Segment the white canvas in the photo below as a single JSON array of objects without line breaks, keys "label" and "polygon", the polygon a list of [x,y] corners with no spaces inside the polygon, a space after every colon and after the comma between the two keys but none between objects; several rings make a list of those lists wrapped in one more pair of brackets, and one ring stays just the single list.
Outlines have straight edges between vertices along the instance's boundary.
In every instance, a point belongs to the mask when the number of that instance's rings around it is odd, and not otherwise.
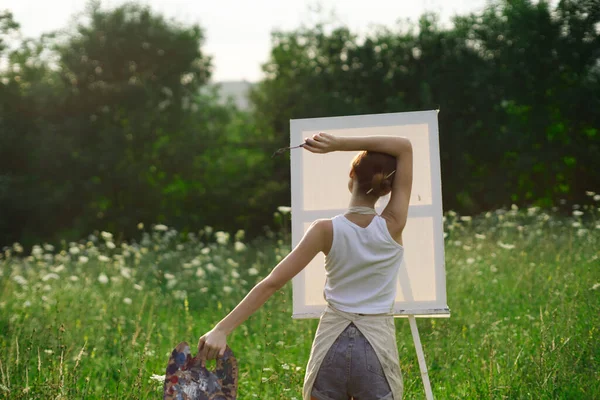
[{"label": "white canvas", "polygon": [[[450,316],[446,300],[441,187],[437,110],[429,111],[291,120],[291,146],[298,145],[307,137],[319,132],[325,132],[340,136],[396,135],[409,138],[413,146],[413,183],[408,220],[403,236],[405,251],[405,260],[400,268],[394,314],[399,317],[408,315],[436,317]],[[347,188],[351,160],[357,152],[337,152],[325,154],[314,154],[302,149],[298,149],[291,152],[292,228],[292,246],[296,246],[312,222],[319,218],[330,218],[346,211],[350,200],[350,193]],[[319,253],[304,270],[293,279],[293,318],[319,318],[326,305],[323,295],[323,289],[325,281],[324,256]],[[390,197],[380,199],[375,208],[381,213]]]}]

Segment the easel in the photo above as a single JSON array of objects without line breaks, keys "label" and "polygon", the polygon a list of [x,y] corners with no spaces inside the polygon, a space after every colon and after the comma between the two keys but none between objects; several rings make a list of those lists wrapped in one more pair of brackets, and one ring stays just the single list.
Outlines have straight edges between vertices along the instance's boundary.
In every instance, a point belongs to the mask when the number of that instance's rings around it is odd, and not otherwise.
[{"label": "easel", "polygon": [[[393,312],[395,317],[408,318],[427,400],[434,400],[423,350],[416,322],[416,317],[449,317],[450,313],[446,301],[443,224],[439,140],[437,114],[439,110],[290,120],[290,146],[298,146],[308,135],[323,131],[342,136],[399,135],[409,138],[413,144],[415,172],[404,245],[407,249],[404,266],[399,271],[399,283],[401,296],[397,297]],[[347,211],[348,198],[344,188],[352,155],[342,152],[336,152],[326,157],[302,151],[291,153],[291,194],[292,218],[292,247],[299,243],[310,223],[320,218],[329,218]],[[319,318],[325,305],[320,291],[326,281],[322,260],[315,257],[293,280],[293,318]],[[425,278],[433,283],[432,290],[424,294]],[[386,200],[382,198],[375,208],[380,213]],[[419,292],[413,293],[415,287],[419,288]],[[419,268],[409,268],[418,264]]]},{"label": "easel", "polygon": [[432,400],[434,399],[429,378],[426,364],[423,350],[420,339],[415,317],[414,315],[409,315],[408,318],[415,347],[420,370],[425,392],[426,398],[428,400]]}]

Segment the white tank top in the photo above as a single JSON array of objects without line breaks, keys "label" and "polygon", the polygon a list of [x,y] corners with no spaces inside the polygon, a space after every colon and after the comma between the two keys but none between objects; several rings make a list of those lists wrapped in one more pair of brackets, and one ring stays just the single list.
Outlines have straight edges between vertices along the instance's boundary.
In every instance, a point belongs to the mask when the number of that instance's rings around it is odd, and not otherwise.
[{"label": "white tank top", "polygon": [[369,314],[392,313],[395,298],[398,272],[402,261],[404,250],[402,246],[394,240],[388,230],[386,220],[377,214],[368,226],[363,228],[355,224],[342,215],[332,218],[333,230],[333,239],[331,249],[325,259],[326,279],[324,294],[326,301],[339,310],[352,313]]}]

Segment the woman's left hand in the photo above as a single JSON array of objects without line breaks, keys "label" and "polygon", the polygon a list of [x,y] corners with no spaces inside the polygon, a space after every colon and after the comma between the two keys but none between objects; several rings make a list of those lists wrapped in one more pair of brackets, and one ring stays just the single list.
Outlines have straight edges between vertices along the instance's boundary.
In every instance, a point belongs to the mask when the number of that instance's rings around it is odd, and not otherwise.
[{"label": "woman's left hand", "polygon": [[215,359],[218,357],[223,356],[226,349],[227,343],[227,335],[223,332],[215,328],[201,337],[200,338],[198,344],[198,350],[201,357],[207,360]]}]

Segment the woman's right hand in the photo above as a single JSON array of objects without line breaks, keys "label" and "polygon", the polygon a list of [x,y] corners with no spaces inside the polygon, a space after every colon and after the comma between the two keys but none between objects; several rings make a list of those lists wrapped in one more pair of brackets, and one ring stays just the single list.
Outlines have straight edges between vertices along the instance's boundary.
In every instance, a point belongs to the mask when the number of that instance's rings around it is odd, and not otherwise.
[{"label": "woman's right hand", "polygon": [[305,149],[314,153],[320,153],[322,154],[341,150],[342,138],[329,134],[322,132],[319,133],[314,135],[313,134],[312,138],[306,138],[303,146]]}]

